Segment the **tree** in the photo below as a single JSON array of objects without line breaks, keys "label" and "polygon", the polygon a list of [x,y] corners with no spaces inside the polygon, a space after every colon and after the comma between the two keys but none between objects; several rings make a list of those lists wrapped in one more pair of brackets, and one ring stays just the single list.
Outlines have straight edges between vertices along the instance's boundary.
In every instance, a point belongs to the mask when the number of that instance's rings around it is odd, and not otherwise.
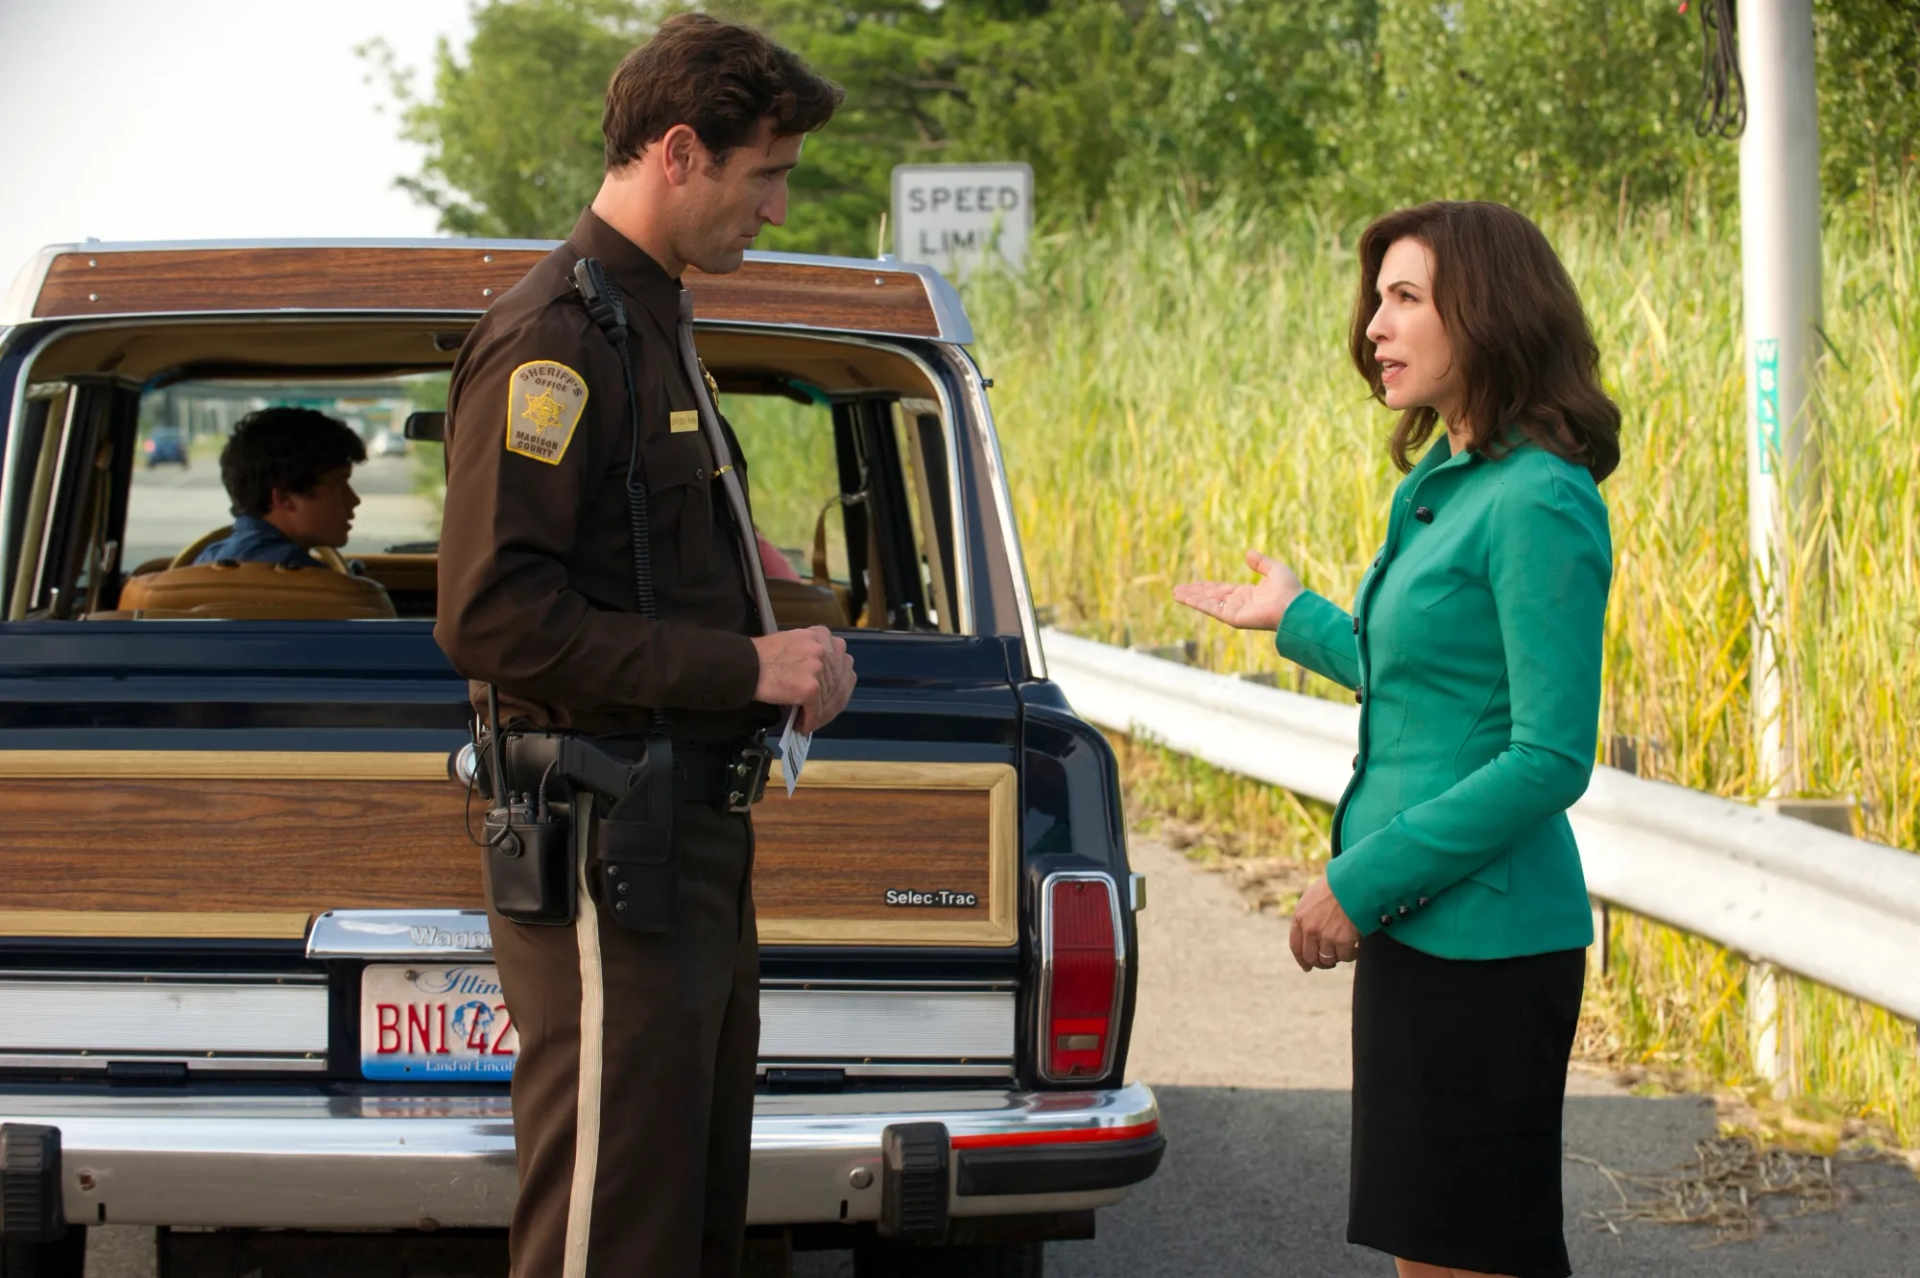
[{"label": "tree", "polygon": [[[1150,5],[1114,0],[955,0],[932,6],[913,0],[763,0],[720,10],[727,16],[757,22],[848,89],[848,102],[826,131],[811,139],[793,182],[797,217],[762,237],[766,247],[864,254],[874,251],[895,163],[943,159],[1027,160],[1036,170],[1039,206],[1065,221],[1099,207],[1118,186],[1127,197],[1168,187],[1195,204],[1230,190],[1295,191],[1314,169],[1319,148],[1307,108],[1338,94],[1335,62],[1322,57],[1316,77],[1304,74],[1312,17],[1354,1],[1186,0]],[[609,71],[673,8],[618,0],[488,0],[474,10],[474,39],[461,56],[442,43],[428,97],[412,97],[390,51],[376,45],[365,52],[388,72],[403,107],[403,134],[428,148],[424,170],[401,184],[440,212],[444,229],[459,234],[550,237],[564,234],[601,180],[600,105]]]},{"label": "tree", "polygon": [[459,56],[442,40],[438,46],[431,97],[414,98],[388,47],[376,42],[361,51],[385,71],[402,106],[402,136],[426,146],[427,157],[420,175],[400,178],[399,185],[439,212],[442,229],[458,235],[518,238],[564,237],[598,188],[603,167],[601,108],[609,76],[627,51],[645,39],[654,24],[643,10],[620,0],[492,0],[473,9],[474,38]]},{"label": "tree", "polygon": [[[1226,197],[1249,210],[1307,204],[1350,220],[1411,200],[1447,197],[1499,199],[1529,209],[1658,200],[1694,183],[1731,196],[1737,148],[1696,137],[1691,126],[1700,88],[1700,26],[1671,0],[837,0],[715,0],[723,15],[759,24],[848,89],[845,107],[804,149],[789,225],[763,234],[762,247],[867,255],[877,250],[893,165],[911,161],[1024,160],[1034,168],[1041,220],[1067,226],[1110,206],[1173,199],[1192,209]],[[485,0],[474,8],[474,40],[462,54],[440,46],[429,96],[411,98],[386,49],[369,48],[402,97],[404,134],[429,150],[422,172],[401,183],[440,212],[443,228],[461,234],[552,237],[564,235],[601,180],[600,110],[606,81],[621,57],[685,0]],[[1825,172],[1832,196],[1895,181],[1920,149],[1920,30],[1909,0],[1817,0]]]},{"label": "tree", "polygon": [[1816,0],[1823,184],[1830,197],[1897,186],[1903,174],[1920,161],[1920,9],[1910,0]]},{"label": "tree", "polygon": [[761,241],[766,248],[871,256],[879,250],[880,221],[890,202],[890,173],[895,164],[952,158],[950,125],[961,88],[956,78],[985,29],[998,23],[984,9],[964,4],[930,7],[917,0],[870,0],[856,4],[799,0],[769,0],[722,9],[723,16],[758,24],[848,91],[845,103],[827,127],[806,142],[801,166],[792,176],[793,208],[787,227],[768,229]]},{"label": "tree", "polygon": [[1366,112],[1373,131],[1351,140],[1350,194],[1357,202],[1383,206],[1430,198],[1483,198],[1527,206],[1612,202],[1621,197],[1664,197],[1697,170],[1723,163],[1721,154],[1695,136],[1691,124],[1700,84],[1698,21],[1664,0],[1484,0],[1458,5],[1382,0],[1378,38],[1381,70]]},{"label": "tree", "polygon": [[[1324,56],[1354,0],[1069,0],[1022,4],[1007,0],[952,0],[933,8],[915,2],[886,13],[823,6],[812,0],[781,0],[784,7],[757,11],[773,31],[848,86],[850,103],[864,102],[877,130],[863,134],[831,127],[822,149],[859,137],[873,151],[873,170],[863,193],[871,208],[884,207],[890,166],[918,159],[1025,161],[1035,169],[1037,206],[1044,217],[1072,222],[1116,199],[1124,203],[1170,191],[1194,206],[1230,192],[1257,192],[1264,198],[1301,194],[1322,153],[1314,118],[1351,99],[1344,62]],[[902,35],[875,41],[875,28]]]}]

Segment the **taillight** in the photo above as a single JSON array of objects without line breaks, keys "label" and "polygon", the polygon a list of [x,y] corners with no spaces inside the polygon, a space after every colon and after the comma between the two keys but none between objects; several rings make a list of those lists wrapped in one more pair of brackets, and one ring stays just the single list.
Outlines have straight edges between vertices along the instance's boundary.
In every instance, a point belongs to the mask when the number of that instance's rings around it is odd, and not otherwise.
[{"label": "taillight", "polygon": [[1099,1077],[1111,1070],[1121,991],[1124,950],[1116,892],[1112,880],[1103,874],[1061,874],[1048,877],[1044,889],[1043,940],[1045,969],[1040,1024],[1045,1035],[1040,1054],[1043,1075],[1053,1081]]}]

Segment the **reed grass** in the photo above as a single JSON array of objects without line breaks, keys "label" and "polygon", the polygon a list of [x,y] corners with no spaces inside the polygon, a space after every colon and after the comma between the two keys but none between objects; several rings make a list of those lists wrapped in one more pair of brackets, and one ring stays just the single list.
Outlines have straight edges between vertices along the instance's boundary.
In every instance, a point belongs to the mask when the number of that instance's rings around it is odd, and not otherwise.
[{"label": "reed grass", "polygon": [[[1255,546],[1292,561],[1310,587],[1345,602],[1381,541],[1394,472],[1384,446],[1392,415],[1370,401],[1344,355],[1344,330],[1356,288],[1353,232],[1304,214],[1258,215],[1224,205],[1202,213],[1149,208],[1037,240],[1023,280],[976,280],[968,298],[994,395],[1035,597],[1068,629],[1118,643],[1198,641],[1201,665],[1226,672],[1277,669],[1270,637],[1213,626],[1172,602],[1169,588],[1183,578],[1243,578],[1242,551]],[[1736,799],[1760,794],[1748,693],[1750,635],[1738,234],[1731,212],[1694,201],[1604,217],[1563,217],[1543,224],[1580,288],[1603,353],[1605,381],[1624,411],[1623,466],[1605,485],[1615,549],[1601,734],[1637,740],[1643,773]],[[1910,849],[1920,846],[1920,208],[1912,185],[1867,205],[1833,211],[1826,230],[1826,355],[1818,438],[1826,478],[1795,518],[1797,604],[1786,629],[1787,683],[1802,791],[1858,798],[1863,836]],[[1616,915],[1616,962],[1596,983],[1585,1040],[1617,1060],[1690,1061],[1712,1082],[1750,1084],[1741,963],[1706,943]],[[1802,982],[1787,1000],[1794,1087],[1890,1122],[1906,1144],[1920,1143],[1920,1082],[1913,1025]],[[1311,856],[1314,823],[1262,823],[1280,802],[1150,757],[1131,797],[1141,812],[1204,812],[1223,832],[1239,821]],[[1320,679],[1289,672],[1298,688],[1333,695]]]}]

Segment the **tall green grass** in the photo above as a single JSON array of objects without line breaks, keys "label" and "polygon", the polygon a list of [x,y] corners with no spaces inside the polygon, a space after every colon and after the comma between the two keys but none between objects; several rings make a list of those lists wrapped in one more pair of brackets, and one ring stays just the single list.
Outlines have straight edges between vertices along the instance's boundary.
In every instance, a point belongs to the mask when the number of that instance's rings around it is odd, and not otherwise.
[{"label": "tall green grass", "polygon": [[[1307,215],[1259,216],[1223,207],[1199,214],[1153,208],[1039,241],[1023,281],[983,280],[969,294],[1006,450],[1035,596],[1068,628],[1117,642],[1199,641],[1204,666],[1236,671],[1276,668],[1270,637],[1210,625],[1171,601],[1171,584],[1194,577],[1244,578],[1241,554],[1250,545],[1291,560],[1310,587],[1344,602],[1380,543],[1394,472],[1384,449],[1392,414],[1370,401],[1344,354],[1344,331],[1357,286],[1353,227],[1332,227]],[[1604,378],[1624,411],[1623,465],[1603,488],[1612,516],[1616,570],[1607,624],[1602,734],[1639,740],[1643,773],[1734,798],[1759,794],[1748,695],[1750,637],[1738,234],[1731,212],[1694,203],[1616,216],[1558,219],[1543,226],[1579,285],[1604,356]],[[1827,479],[1794,524],[1802,565],[1786,646],[1792,723],[1807,792],[1858,797],[1867,838],[1920,848],[1920,247],[1920,193],[1910,188],[1874,205],[1832,213],[1826,233],[1826,355],[1819,438]],[[1749,1079],[1742,992],[1734,981],[1712,1009],[1697,1006],[1707,971],[1738,975],[1739,965],[1705,943],[1625,922],[1610,995],[1591,1004],[1609,1022],[1588,1036],[1622,1059],[1690,1059],[1724,1083]],[[1909,1144],[1920,1139],[1920,1091],[1913,1026],[1810,987],[1796,989],[1788,1019],[1798,1085],[1890,1117]],[[1304,689],[1331,693],[1319,680],[1290,675]]]}]

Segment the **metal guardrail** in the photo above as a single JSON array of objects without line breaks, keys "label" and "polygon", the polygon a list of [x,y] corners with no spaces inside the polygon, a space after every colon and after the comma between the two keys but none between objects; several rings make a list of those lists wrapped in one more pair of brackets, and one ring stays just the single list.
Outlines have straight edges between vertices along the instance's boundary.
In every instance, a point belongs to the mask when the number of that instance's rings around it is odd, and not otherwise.
[{"label": "metal guardrail", "polygon": [[[1920,1020],[1920,854],[1854,838],[1725,799],[1601,766],[1571,816],[1591,895],[1911,1018]],[[1288,692],[1050,630],[1043,633],[1050,674],[1081,716],[1102,727],[1147,733],[1160,743],[1208,763],[1328,802],[1336,802],[1352,773],[1359,709]]]}]

